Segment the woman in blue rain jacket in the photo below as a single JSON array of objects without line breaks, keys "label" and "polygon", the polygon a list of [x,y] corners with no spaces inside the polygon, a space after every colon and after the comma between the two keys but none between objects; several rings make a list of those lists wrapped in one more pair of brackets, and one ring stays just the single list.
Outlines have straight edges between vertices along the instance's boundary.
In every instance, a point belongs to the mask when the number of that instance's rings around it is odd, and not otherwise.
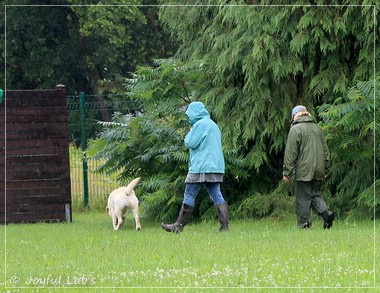
[{"label": "woman in blue rain jacket", "polygon": [[225,165],[222,148],[221,133],[218,126],[211,118],[204,104],[200,102],[191,102],[185,113],[189,118],[189,122],[191,126],[191,130],[185,137],[184,142],[190,153],[188,170],[188,174],[185,181],[186,185],[183,202],[181,208],[177,221],[173,224],[160,224],[165,231],[179,233],[183,232],[183,227],[187,224],[191,217],[195,203],[196,197],[203,186],[205,186],[212,200],[218,214],[220,225],[219,232],[228,231],[228,204],[224,199],[220,189],[220,184],[223,180]]}]

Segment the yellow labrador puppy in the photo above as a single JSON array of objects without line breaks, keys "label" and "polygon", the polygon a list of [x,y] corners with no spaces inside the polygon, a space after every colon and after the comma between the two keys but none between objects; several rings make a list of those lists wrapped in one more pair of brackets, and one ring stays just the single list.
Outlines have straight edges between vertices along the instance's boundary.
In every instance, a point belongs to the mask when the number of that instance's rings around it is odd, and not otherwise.
[{"label": "yellow labrador puppy", "polygon": [[108,202],[106,209],[107,215],[111,216],[114,230],[118,230],[122,225],[125,219],[124,215],[127,209],[130,209],[134,217],[137,231],[141,230],[140,219],[139,220],[138,200],[133,189],[139,182],[141,177],[138,177],[130,182],[126,187],[121,187],[115,190],[109,195]]}]

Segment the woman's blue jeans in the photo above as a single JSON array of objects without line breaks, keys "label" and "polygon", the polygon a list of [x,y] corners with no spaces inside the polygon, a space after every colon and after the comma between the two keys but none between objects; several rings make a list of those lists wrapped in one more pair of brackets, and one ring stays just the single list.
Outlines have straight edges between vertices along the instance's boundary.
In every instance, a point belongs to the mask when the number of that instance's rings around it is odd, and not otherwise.
[{"label": "woman's blue jeans", "polygon": [[221,192],[220,187],[220,183],[218,182],[201,182],[199,183],[186,183],[186,188],[185,188],[183,204],[186,204],[192,207],[194,207],[195,203],[195,200],[201,188],[204,186],[206,187],[208,193],[213,201],[214,205],[218,205],[226,203]]}]

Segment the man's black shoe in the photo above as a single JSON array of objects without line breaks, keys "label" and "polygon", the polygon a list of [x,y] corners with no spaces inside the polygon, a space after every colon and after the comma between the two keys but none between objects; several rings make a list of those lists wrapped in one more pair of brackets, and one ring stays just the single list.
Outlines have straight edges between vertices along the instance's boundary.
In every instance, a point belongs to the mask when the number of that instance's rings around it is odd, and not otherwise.
[{"label": "man's black shoe", "polygon": [[335,216],[333,212],[329,210],[328,209],[325,213],[324,218],[324,222],[323,227],[324,229],[328,229],[332,228],[333,222],[335,218]]}]

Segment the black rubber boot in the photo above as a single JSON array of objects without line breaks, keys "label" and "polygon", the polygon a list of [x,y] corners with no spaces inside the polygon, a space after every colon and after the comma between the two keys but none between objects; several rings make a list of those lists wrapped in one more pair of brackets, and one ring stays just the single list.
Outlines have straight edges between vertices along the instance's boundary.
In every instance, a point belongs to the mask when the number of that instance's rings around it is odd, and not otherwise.
[{"label": "black rubber boot", "polygon": [[219,219],[220,225],[221,225],[219,230],[220,232],[224,232],[229,230],[228,223],[229,219],[228,218],[228,205],[226,201],[224,204],[216,205],[215,208],[216,208]]},{"label": "black rubber boot", "polygon": [[182,233],[184,227],[189,221],[192,215],[193,209],[194,208],[186,204],[182,204],[180,211],[180,212],[176,221],[174,224],[166,224],[162,223],[161,226],[165,231],[169,232],[173,232],[177,234]]}]

